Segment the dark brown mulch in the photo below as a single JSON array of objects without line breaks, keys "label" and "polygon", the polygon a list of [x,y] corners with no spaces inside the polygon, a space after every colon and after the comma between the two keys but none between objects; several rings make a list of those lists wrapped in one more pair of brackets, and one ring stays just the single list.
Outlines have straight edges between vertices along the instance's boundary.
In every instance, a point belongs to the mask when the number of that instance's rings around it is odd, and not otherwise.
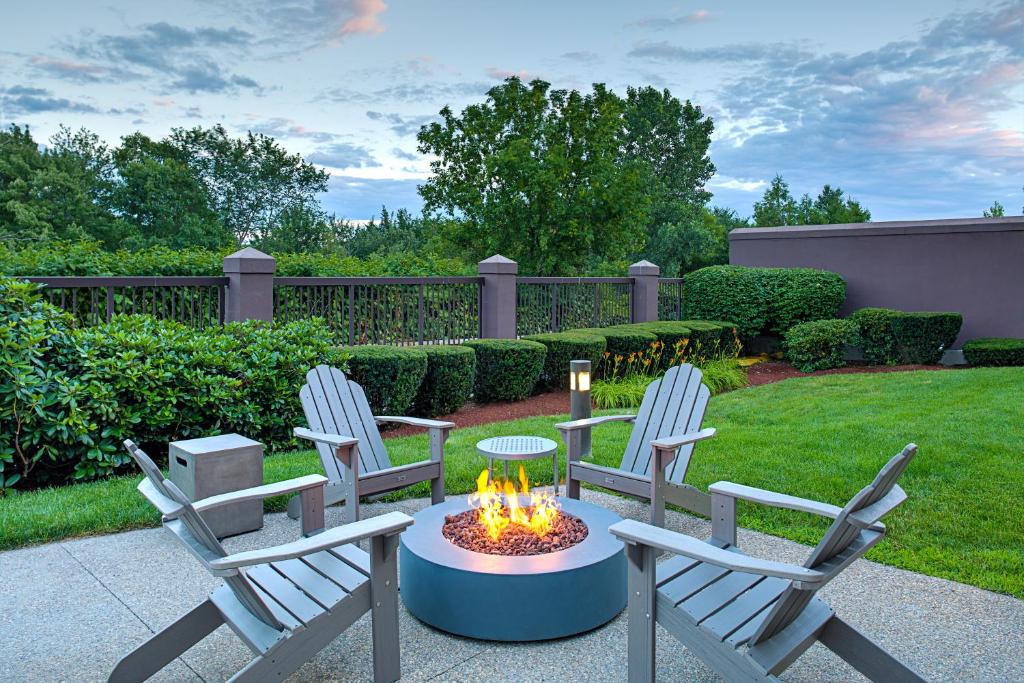
[{"label": "dark brown mulch", "polygon": [[788,363],[777,361],[758,363],[747,368],[750,386],[757,386],[796,377],[808,377],[822,375],[891,372],[922,370],[942,370],[953,369],[947,366],[929,365],[900,365],[888,366],[852,364],[845,367],[805,373],[798,370]]},{"label": "dark brown mulch", "polygon": [[472,509],[458,514],[446,516],[442,531],[443,536],[454,544],[464,549],[485,554],[513,556],[526,556],[543,554],[560,551],[578,544],[586,538],[588,531],[586,524],[577,517],[560,512],[554,523],[551,531],[542,537],[519,525],[511,524],[504,529],[497,541],[492,540],[484,527],[478,520],[478,510]]},{"label": "dark brown mulch", "polygon": [[[569,412],[569,391],[539,394],[517,402],[503,402],[483,404],[468,403],[455,413],[435,418],[453,422],[460,428],[534,416],[565,414]],[[956,368],[936,365],[914,365],[874,366],[854,364],[841,368],[804,373],[781,361],[768,361],[747,367],[750,386],[757,386],[796,377],[807,377],[820,375],[908,371],[917,370],[948,370]],[[383,439],[422,433],[424,429],[406,426],[382,432]]]}]

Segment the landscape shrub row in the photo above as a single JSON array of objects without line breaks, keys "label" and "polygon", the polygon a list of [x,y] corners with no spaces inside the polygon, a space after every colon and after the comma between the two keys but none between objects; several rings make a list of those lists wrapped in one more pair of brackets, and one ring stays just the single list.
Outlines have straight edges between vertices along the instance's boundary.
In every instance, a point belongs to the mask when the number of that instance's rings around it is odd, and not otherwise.
[{"label": "landscape shrub row", "polygon": [[882,308],[863,308],[854,312],[849,319],[856,323],[860,342],[867,362],[882,364],[934,364],[940,360],[944,351],[955,342],[962,324],[962,314],[951,312],[906,312]]},{"label": "landscape shrub row", "polygon": [[972,365],[979,366],[1024,366],[1024,339],[1008,338],[978,338],[967,342],[962,346],[966,360]]},{"label": "landscape shrub row", "polygon": [[474,398],[481,402],[522,400],[531,394],[543,370],[547,347],[537,342],[526,340],[492,339],[478,339],[464,342],[464,345],[473,349],[476,355],[477,370],[474,386]]},{"label": "landscape shrub row", "polygon": [[686,279],[687,294],[684,305],[685,317],[710,321],[725,320],[733,322],[740,337],[745,341],[762,334],[782,335],[792,327],[803,322],[835,318],[845,299],[845,283],[839,275],[826,271],[802,268],[754,268],[739,266],[723,265],[704,268],[689,274]]},{"label": "landscape shrub row", "polygon": [[129,460],[120,443],[130,437],[154,454],[165,454],[168,441],[236,431],[275,448],[293,444],[292,427],[304,423],[297,395],[309,368],[323,362],[346,369],[346,354],[334,346],[328,328],[317,320],[278,324],[254,321],[201,330],[145,316],[116,316],[109,324],[79,329],[65,313],[42,301],[34,285],[0,278],[0,405],[0,485],[26,487],[92,479],[112,473]]},{"label": "landscape shrub row", "polygon": [[803,372],[842,367],[846,364],[844,353],[845,346],[855,344],[857,340],[857,326],[855,322],[845,319],[831,319],[802,323],[794,326],[785,334],[785,347],[787,357],[794,367]]},{"label": "landscape shrub row", "polygon": [[590,360],[595,371],[606,348],[606,338],[597,334],[574,331],[568,332],[540,334],[523,337],[525,340],[538,342],[546,348],[543,368],[535,389],[539,391],[552,391],[569,388],[569,363],[573,360]]}]

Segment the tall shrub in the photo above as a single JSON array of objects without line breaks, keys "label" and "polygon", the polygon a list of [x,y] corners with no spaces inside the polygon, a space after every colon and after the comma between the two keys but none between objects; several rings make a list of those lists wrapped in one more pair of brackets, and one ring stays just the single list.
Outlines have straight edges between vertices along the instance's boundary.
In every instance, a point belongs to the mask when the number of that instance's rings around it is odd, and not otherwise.
[{"label": "tall shrub", "polygon": [[427,370],[427,355],[422,349],[379,345],[362,345],[342,348],[349,354],[349,377],[363,388],[372,412],[376,415],[406,415],[410,410]]},{"label": "tall shrub", "polygon": [[959,313],[945,312],[907,312],[882,308],[861,308],[849,316],[857,325],[865,357],[870,363],[883,364],[912,363],[919,364],[933,364],[939,362],[944,351],[954,343],[962,324],[962,317]]},{"label": "tall shrub", "polygon": [[464,344],[476,352],[477,369],[474,387],[474,399],[479,402],[520,400],[530,395],[541,375],[546,354],[546,347],[540,343],[526,340],[496,339],[467,340]]},{"label": "tall shrub", "polygon": [[593,368],[597,368],[606,347],[605,338],[597,335],[579,332],[563,332],[542,334],[523,337],[523,339],[543,344],[547,349],[541,376],[535,388],[536,391],[567,389],[569,381],[569,361],[574,360],[590,360]]},{"label": "tall shrub", "polygon": [[427,370],[413,404],[413,413],[422,416],[431,417],[453,413],[461,407],[469,398],[472,392],[476,369],[476,354],[470,347],[459,345],[428,345],[421,347],[427,356]]}]

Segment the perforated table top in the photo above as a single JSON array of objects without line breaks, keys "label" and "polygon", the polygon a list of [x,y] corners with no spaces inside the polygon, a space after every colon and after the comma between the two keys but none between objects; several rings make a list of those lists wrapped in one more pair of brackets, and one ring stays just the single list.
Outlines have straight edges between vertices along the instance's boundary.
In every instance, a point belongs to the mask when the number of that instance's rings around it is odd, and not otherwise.
[{"label": "perforated table top", "polygon": [[551,455],[557,451],[557,443],[550,439],[532,436],[501,436],[482,440],[477,443],[477,449],[479,453],[488,457],[501,460],[524,460]]}]

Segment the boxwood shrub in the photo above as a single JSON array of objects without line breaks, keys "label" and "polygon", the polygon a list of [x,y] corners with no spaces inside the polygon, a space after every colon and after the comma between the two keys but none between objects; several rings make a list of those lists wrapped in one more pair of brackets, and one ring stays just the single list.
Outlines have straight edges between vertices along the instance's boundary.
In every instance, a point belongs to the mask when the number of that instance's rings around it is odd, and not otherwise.
[{"label": "boxwood shrub", "polygon": [[785,336],[786,355],[795,368],[804,372],[841,367],[846,364],[844,357],[844,347],[857,341],[857,325],[853,321],[844,319],[829,319],[798,324],[789,329]]},{"label": "boxwood shrub", "polygon": [[427,370],[427,353],[420,348],[379,345],[360,345],[341,348],[350,355],[348,376],[362,387],[374,415],[408,415]]},{"label": "boxwood shrub", "polygon": [[599,335],[575,331],[573,332],[549,333],[527,336],[522,338],[540,343],[546,347],[546,352],[543,369],[534,391],[547,391],[567,389],[569,384],[569,361],[574,360],[590,360],[595,372],[606,348],[605,338]]},{"label": "boxwood shrub", "polygon": [[684,304],[685,318],[733,321],[741,338],[749,339],[762,334],[783,335],[791,326],[807,321],[835,318],[845,299],[845,283],[839,275],[826,271],[803,268],[754,268],[722,265],[699,269],[686,277],[687,294]]},{"label": "boxwood shrub", "polygon": [[474,386],[474,399],[480,402],[520,400],[530,395],[543,371],[546,347],[541,343],[525,340],[497,339],[479,339],[465,342],[464,345],[473,349],[476,354],[476,376]]},{"label": "boxwood shrub", "polygon": [[934,364],[940,360],[944,351],[954,343],[962,324],[962,317],[959,313],[945,312],[906,312],[882,308],[863,308],[854,312],[850,317],[858,326],[858,332],[866,360],[873,363],[884,364],[910,363],[917,364]]},{"label": "boxwood shrub", "polygon": [[1008,338],[978,338],[966,342],[963,346],[963,351],[967,360],[971,365],[980,366],[1024,366],[1024,339]]},{"label": "boxwood shrub", "polygon": [[450,414],[459,409],[469,398],[472,392],[476,370],[476,357],[472,348],[459,345],[428,345],[420,347],[427,355],[427,370],[413,404],[413,413],[420,416],[431,417]]},{"label": "boxwood shrub", "polygon": [[642,353],[649,347],[650,343],[657,341],[658,337],[653,333],[640,329],[633,328],[628,326],[597,328],[583,328],[572,331],[596,335],[605,339],[607,352],[612,355],[622,355],[627,356],[631,353]]},{"label": "boxwood shrub", "polygon": [[731,351],[736,337],[734,333],[736,326],[731,322],[711,320],[684,320],[679,323],[691,330],[689,349],[693,350],[698,342],[705,351],[709,351],[713,349],[719,349],[725,351]]},{"label": "boxwood shrub", "polygon": [[644,323],[635,323],[617,326],[628,329],[645,331],[655,335],[664,346],[662,353],[662,367],[667,368],[672,362],[677,342],[689,343],[692,335],[692,331],[689,326],[677,321],[653,321]]}]

